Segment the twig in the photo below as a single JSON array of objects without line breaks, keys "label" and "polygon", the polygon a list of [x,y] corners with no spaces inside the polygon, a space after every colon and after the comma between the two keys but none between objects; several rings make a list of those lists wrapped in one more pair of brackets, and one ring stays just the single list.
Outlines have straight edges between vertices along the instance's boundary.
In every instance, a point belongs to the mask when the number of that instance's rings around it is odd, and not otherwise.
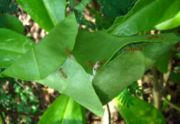
[{"label": "twig", "polygon": [[109,124],[111,124],[111,113],[110,109],[109,104],[106,105],[107,107],[108,116]]},{"label": "twig", "polygon": [[166,102],[167,102],[168,105],[176,110],[180,112],[180,107],[172,103],[165,98],[163,97],[162,99]]},{"label": "twig", "polygon": [[158,81],[158,75],[157,70],[153,67],[151,70],[153,77],[152,86],[153,84],[153,90],[152,88],[153,96],[154,106],[159,109],[161,106],[161,92],[162,86],[159,84],[162,83]]},{"label": "twig", "polygon": [[171,72],[172,68],[172,64],[171,63],[173,62],[170,61],[168,65],[168,72],[164,74],[163,75],[163,82],[164,86],[166,86],[169,80],[169,79]]}]

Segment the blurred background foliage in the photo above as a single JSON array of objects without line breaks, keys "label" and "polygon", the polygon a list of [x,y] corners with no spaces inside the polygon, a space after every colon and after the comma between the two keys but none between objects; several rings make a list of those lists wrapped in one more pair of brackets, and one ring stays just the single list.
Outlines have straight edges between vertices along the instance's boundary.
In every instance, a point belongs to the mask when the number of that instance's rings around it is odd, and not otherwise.
[{"label": "blurred background foliage", "polygon": [[0,4],[1,2],[0,7],[0,11],[1,15],[3,13],[12,13],[10,14],[17,12],[18,8],[17,7],[17,2],[16,4],[15,0],[0,0]]}]

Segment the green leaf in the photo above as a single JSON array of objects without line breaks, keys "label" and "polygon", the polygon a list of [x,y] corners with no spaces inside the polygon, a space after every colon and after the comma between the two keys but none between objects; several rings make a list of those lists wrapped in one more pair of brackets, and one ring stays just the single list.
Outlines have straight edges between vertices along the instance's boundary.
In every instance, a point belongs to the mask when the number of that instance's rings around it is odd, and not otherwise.
[{"label": "green leaf", "polygon": [[157,25],[156,26],[157,29],[160,30],[167,30],[175,28],[179,26],[180,26],[180,12],[176,15],[174,15],[176,16],[168,20]]},{"label": "green leaf", "polygon": [[168,50],[168,48],[167,47],[165,52],[164,50],[164,55],[159,57],[156,62],[155,65],[157,68],[161,73],[165,73],[168,72],[168,67],[171,57],[171,45]]},{"label": "green leaf", "polygon": [[6,29],[4,29],[0,28],[0,68],[5,68],[9,67],[12,63],[24,54],[32,47],[33,43],[32,41],[25,37],[13,31]]},{"label": "green leaf", "polygon": [[0,28],[6,28],[16,31],[20,33],[23,33],[24,31],[24,27],[20,21],[19,22],[18,18],[15,18],[17,17],[10,15],[6,14],[4,15],[0,15]]},{"label": "green leaf", "polygon": [[[144,123],[151,124],[164,124],[166,123],[164,118],[161,112],[155,108],[151,105],[142,100],[139,99],[135,97],[130,95],[128,92],[128,91],[123,92],[115,99],[117,106],[117,108],[122,117],[124,118],[127,124],[146,124]],[[129,103],[128,105],[124,104],[124,100],[122,99],[127,99]]]},{"label": "green leaf", "polygon": [[106,103],[117,95],[121,91],[133,82],[140,78],[143,74],[145,70],[144,61],[145,61],[144,58],[143,54],[140,52],[125,52],[127,53],[123,53],[116,58],[112,61],[107,64],[104,68],[100,69],[94,79],[93,82],[94,87],[97,93],[100,97],[102,102],[105,103]]},{"label": "green leaf", "polygon": [[164,72],[167,69],[162,69],[162,65],[159,66],[159,63],[163,58],[166,62],[163,64],[167,65],[168,63],[167,57],[169,56],[170,52],[172,52],[172,49],[176,43],[180,40],[180,37],[175,34],[171,33],[166,33],[162,35],[158,35],[150,37],[148,38],[153,38],[157,39],[155,38],[161,39],[160,42],[161,43],[148,44],[144,47],[143,52],[144,56],[147,58],[145,59],[150,61],[150,63],[145,63],[147,64],[146,66],[147,70],[149,68],[154,64],[157,66],[160,71]]},{"label": "green leaf", "polygon": [[[80,31],[79,32],[77,38],[77,39],[74,50],[73,51],[74,54],[79,63],[84,67],[87,72],[92,73],[92,70],[93,66],[96,62],[100,62],[102,65],[102,66],[106,63],[119,51],[126,46],[137,43],[149,43],[162,42],[167,39],[167,40],[171,38],[171,36],[174,37],[174,34],[173,36],[169,34],[159,35],[153,35],[155,36],[149,35],[136,36],[126,37],[128,36],[119,37],[111,35],[105,32],[100,31],[91,33],[90,32]],[[170,40],[173,41],[173,40],[174,39]],[[175,39],[176,41],[178,40],[176,39]]]},{"label": "green leaf", "polygon": [[104,32],[94,32],[92,33],[83,31],[79,31],[77,38],[77,39],[74,50],[73,52],[76,58],[87,71],[92,73],[92,69],[94,64],[98,61],[105,62],[113,55],[113,53],[117,52],[118,50],[119,49],[124,46],[128,44],[127,43],[131,42],[133,40],[127,40],[132,38],[121,38],[110,35]]},{"label": "green leaf", "polygon": [[159,58],[165,54],[166,54],[167,48],[169,51],[169,48],[173,46],[180,38],[180,37],[177,36],[173,34],[163,34],[165,35],[160,35],[148,36],[147,38],[152,40],[153,39],[159,40],[159,42],[144,42],[140,42],[140,44],[134,44],[127,46],[123,49],[121,49],[117,55],[111,61],[100,68],[95,76],[93,81],[93,85],[103,104],[106,103],[115,97],[121,91],[133,82],[139,79],[147,69],[151,67],[156,61]]},{"label": "green leaf", "polygon": [[5,71],[3,74],[12,77],[25,80],[35,80],[42,79],[49,75],[51,73],[57,70],[64,62],[66,58],[70,55],[75,43],[76,37],[78,30],[78,26],[74,15],[68,16],[65,20],[60,23],[50,32],[48,36],[43,39],[40,43],[34,47],[24,55]]},{"label": "green leaf", "polygon": [[43,28],[48,31],[54,27],[54,25],[58,24],[58,23],[64,19],[65,15],[65,11],[66,1],[64,0],[17,0],[17,1],[21,6],[39,25]]},{"label": "green leaf", "polygon": [[43,80],[36,81],[42,84],[55,89],[62,93],[67,95],[71,97],[74,100],[81,105],[85,107],[96,114],[102,116],[103,112],[102,104],[101,103],[92,86],[92,81],[91,83],[92,77],[88,74],[87,74],[80,64],[79,64],[72,58],[68,58],[64,64],[59,71],[53,73]]},{"label": "green leaf", "polygon": [[40,120],[38,124],[84,124],[84,114],[83,109],[80,105],[75,102],[70,98],[64,95],[60,95],[62,96],[57,97],[55,101],[51,104],[45,112],[40,119]]},{"label": "green leaf", "polygon": [[113,25],[112,26],[109,30],[112,34],[119,35],[131,35],[136,34],[143,31],[147,31],[151,29],[156,25],[174,16],[180,9],[180,1],[178,0],[172,0],[170,3],[169,0],[139,0],[134,7],[126,16],[117,18]]}]

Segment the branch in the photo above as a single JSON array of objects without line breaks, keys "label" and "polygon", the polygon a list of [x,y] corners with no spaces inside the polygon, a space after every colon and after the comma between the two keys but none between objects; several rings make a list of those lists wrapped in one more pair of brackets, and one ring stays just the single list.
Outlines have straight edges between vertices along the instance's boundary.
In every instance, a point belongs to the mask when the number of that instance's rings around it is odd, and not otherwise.
[{"label": "branch", "polygon": [[108,116],[109,124],[111,124],[111,113],[110,109],[109,104],[105,105],[107,106]]},{"label": "branch", "polygon": [[152,86],[153,84],[153,90],[152,88],[153,96],[154,106],[159,109],[161,106],[161,93],[162,87],[158,79],[158,75],[157,70],[153,67],[151,70],[153,77]]},{"label": "branch", "polygon": [[180,112],[180,107],[172,103],[165,98],[164,97],[162,98],[166,103],[167,101],[167,103],[170,107],[175,109],[176,110]]}]

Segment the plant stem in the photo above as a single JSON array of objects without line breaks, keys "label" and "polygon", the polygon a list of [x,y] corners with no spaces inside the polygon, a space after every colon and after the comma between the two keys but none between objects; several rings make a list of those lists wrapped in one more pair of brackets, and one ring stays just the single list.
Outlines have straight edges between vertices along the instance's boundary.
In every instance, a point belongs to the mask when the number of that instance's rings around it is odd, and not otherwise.
[{"label": "plant stem", "polygon": [[105,105],[107,106],[108,116],[109,124],[111,124],[111,114],[109,104]]},{"label": "plant stem", "polygon": [[158,78],[158,74],[156,69],[154,67],[152,68],[153,82],[152,80],[153,90],[152,88],[153,96],[154,106],[159,109],[161,106],[161,95],[162,85],[160,83],[162,82],[159,82]]},{"label": "plant stem", "polygon": [[180,112],[180,107],[179,107],[176,105],[172,103],[165,98],[162,99],[166,102],[167,102],[168,105],[176,110]]},{"label": "plant stem", "polygon": [[3,117],[2,113],[0,113],[0,124],[5,124],[5,119]]}]

